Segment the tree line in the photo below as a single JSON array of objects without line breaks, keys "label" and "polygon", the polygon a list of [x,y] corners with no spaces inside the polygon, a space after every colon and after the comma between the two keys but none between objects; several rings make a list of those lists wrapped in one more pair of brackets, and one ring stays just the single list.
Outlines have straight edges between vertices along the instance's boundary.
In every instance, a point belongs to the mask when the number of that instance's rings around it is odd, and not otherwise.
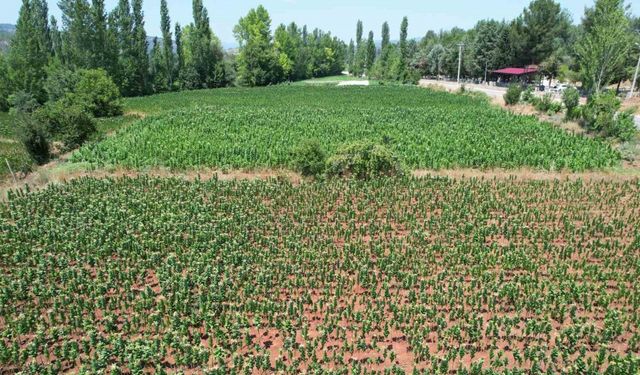
[{"label": "tree line", "polygon": [[155,38],[149,46],[141,0],[120,0],[114,9],[107,11],[103,0],[60,0],[61,24],[53,16],[49,17],[46,0],[23,0],[15,32],[8,53],[0,56],[0,109],[8,110],[10,94],[29,93],[39,104],[51,99],[46,89],[48,79],[68,80],[68,72],[90,69],[103,70],[113,81],[123,96],[136,96],[176,90],[221,87],[234,84],[257,86],[338,74],[346,68],[354,75],[389,81],[414,82],[424,75],[456,77],[459,60],[459,45],[463,45],[461,71],[462,77],[486,80],[492,71],[503,67],[537,65],[546,76],[582,82],[585,91],[598,91],[612,83],[619,83],[631,77],[638,51],[632,47],[640,38],[640,18],[632,16],[624,0],[596,0],[594,5],[585,10],[581,23],[574,25],[569,14],[555,0],[535,0],[513,21],[481,20],[469,31],[455,27],[449,30],[429,31],[420,40],[408,39],[409,22],[406,16],[402,21],[397,42],[392,42],[388,23],[382,24],[380,47],[376,45],[374,32],[370,31],[365,38],[362,20],[357,22],[355,38],[348,45],[328,32],[317,29],[311,31],[294,23],[278,25],[273,32],[269,13],[262,5],[252,9],[235,25],[234,34],[240,46],[236,54],[226,53],[211,28],[209,15],[201,0],[192,0],[193,21],[185,26],[171,22],[166,0],[160,1],[161,39]]},{"label": "tree line", "polygon": [[29,93],[40,105],[51,99],[46,89],[47,81],[53,78],[62,79],[76,71],[91,69],[103,70],[114,82],[123,96],[138,96],[177,90],[221,87],[237,83],[250,86],[273,84],[288,81],[339,74],[344,66],[346,45],[328,32],[316,29],[309,33],[306,26],[300,27],[294,23],[278,26],[272,35],[270,16],[264,7],[259,6],[240,19],[233,32],[241,45],[236,57],[225,52],[218,38],[211,29],[209,15],[201,0],[192,0],[193,22],[185,26],[171,22],[166,0],[160,1],[161,38],[154,38],[150,44],[146,31],[142,0],[120,0],[114,9],[106,11],[104,0],[60,0],[59,5],[62,15],[61,23],[49,14],[46,0],[23,0],[14,35],[8,53],[0,55],[0,109],[8,110],[10,95],[18,93]]},{"label": "tree line", "polygon": [[587,92],[596,92],[612,83],[619,83],[632,77],[640,50],[633,48],[640,39],[640,18],[632,15],[624,0],[597,0],[592,7],[587,7],[580,23],[574,26],[570,14],[555,0],[534,0],[513,21],[481,20],[473,28],[466,30],[456,27],[438,32],[430,30],[419,40],[407,40],[408,21],[406,17],[402,20],[398,43],[390,43],[388,22],[382,25],[380,49],[375,47],[373,30],[369,32],[367,40],[363,39],[363,25],[360,20],[356,25],[356,39],[349,44],[346,63],[350,72],[355,75],[365,75],[378,79],[411,82],[422,76],[457,76],[459,57],[459,45],[463,45],[461,77],[482,80],[488,80],[492,71],[509,66],[518,67],[536,65],[545,76],[565,80],[580,81]]}]

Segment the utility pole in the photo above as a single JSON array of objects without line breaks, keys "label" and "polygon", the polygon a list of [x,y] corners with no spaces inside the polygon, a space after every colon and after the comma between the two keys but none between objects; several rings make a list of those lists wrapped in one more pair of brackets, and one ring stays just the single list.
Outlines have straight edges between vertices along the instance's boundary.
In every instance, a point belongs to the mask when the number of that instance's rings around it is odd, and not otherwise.
[{"label": "utility pole", "polygon": [[459,59],[458,72],[457,81],[459,85],[460,83],[461,66],[462,60],[462,50],[464,46],[464,43],[460,43],[458,44],[459,48]]},{"label": "utility pole", "polygon": [[[628,99],[632,98],[634,93],[634,89],[636,84],[638,75],[640,68],[640,55],[638,61],[638,62],[636,67],[633,82],[631,88],[631,89],[628,95]],[[640,48],[640,43],[638,43],[637,44]]]}]

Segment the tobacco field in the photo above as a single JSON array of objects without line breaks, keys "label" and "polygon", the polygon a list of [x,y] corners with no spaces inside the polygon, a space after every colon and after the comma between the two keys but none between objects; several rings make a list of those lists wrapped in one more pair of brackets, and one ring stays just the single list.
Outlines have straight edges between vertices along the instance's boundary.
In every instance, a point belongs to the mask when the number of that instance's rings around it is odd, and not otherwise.
[{"label": "tobacco field", "polygon": [[260,89],[228,89],[163,95],[129,100],[127,111],[149,114],[146,118],[117,132],[115,136],[85,147],[73,155],[72,162],[86,162],[100,166],[111,165],[135,169],[166,167],[173,169],[224,168],[245,169],[290,168],[292,149],[306,139],[317,139],[329,155],[345,143],[367,140],[388,144],[410,168],[440,169],[461,167],[480,168],[511,168],[529,167],[538,169],[579,171],[619,166],[620,154],[604,142],[568,133],[531,117],[515,115],[490,105],[481,99],[412,87],[381,87],[369,88],[280,86]]},{"label": "tobacco field", "polygon": [[[36,192],[14,191],[0,212],[0,372],[51,373],[65,372],[104,373],[270,373],[329,372],[341,374],[388,373],[530,374],[553,373],[586,374],[635,374],[640,368],[640,182],[455,180],[442,178],[322,182],[297,185],[281,180],[229,182],[138,177],[114,179],[81,178]],[[154,122],[144,122],[131,131],[138,133]],[[177,116],[175,126],[189,126]],[[215,117],[229,112],[211,111]]]}]

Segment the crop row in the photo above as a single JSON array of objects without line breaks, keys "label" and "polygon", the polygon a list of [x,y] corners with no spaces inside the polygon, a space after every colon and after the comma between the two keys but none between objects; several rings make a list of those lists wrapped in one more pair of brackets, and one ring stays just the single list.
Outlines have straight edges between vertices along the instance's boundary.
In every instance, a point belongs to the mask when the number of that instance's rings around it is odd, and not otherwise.
[{"label": "crop row", "polygon": [[[274,168],[290,166],[292,149],[305,139],[317,138],[328,153],[332,153],[344,143],[363,140],[388,143],[405,161],[409,167],[436,169],[463,167],[485,168],[494,167],[508,168],[531,167],[549,170],[569,169],[579,171],[619,165],[620,154],[600,141],[566,133],[534,118],[515,115],[490,106],[483,101],[470,97],[407,87],[353,88],[327,88],[279,87],[254,91],[242,90],[221,90],[193,101],[204,105],[163,112],[140,121],[101,143],[90,145],[73,155],[72,161],[119,165],[131,168],[162,167],[185,169],[204,167],[221,168]],[[167,99],[167,108],[173,108],[170,95],[149,99],[159,106]]]},{"label": "crop row", "polygon": [[325,371],[360,373],[365,371],[482,373],[490,371],[516,373],[637,373],[640,361],[640,182],[532,182],[431,179],[380,180],[371,182],[335,182],[295,185],[285,181],[225,182],[138,177],[100,180],[85,178],[34,193],[14,193],[0,215],[0,372],[25,371],[35,373],[70,371],[101,372],[188,371],[228,373]]}]

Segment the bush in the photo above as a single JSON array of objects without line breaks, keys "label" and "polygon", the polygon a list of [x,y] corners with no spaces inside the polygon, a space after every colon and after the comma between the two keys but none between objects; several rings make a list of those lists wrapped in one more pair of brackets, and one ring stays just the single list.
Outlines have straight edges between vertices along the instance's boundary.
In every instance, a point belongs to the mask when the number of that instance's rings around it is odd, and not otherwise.
[{"label": "bush", "polygon": [[83,144],[96,130],[95,120],[82,106],[73,102],[73,95],[67,95],[64,99],[47,105],[34,113],[34,117],[40,122],[45,125],[49,132],[54,138],[63,142],[67,150],[76,148]]},{"label": "bush", "polygon": [[34,161],[38,164],[42,165],[48,161],[50,157],[49,135],[46,128],[46,125],[41,122],[35,117],[29,114],[21,114],[18,118],[18,138]]},{"label": "bush", "polygon": [[322,149],[319,142],[316,140],[308,140],[304,141],[292,150],[292,163],[295,170],[299,172],[304,176],[317,176],[322,174],[325,170],[326,158],[326,154]]},{"label": "bush", "polygon": [[39,104],[35,97],[30,93],[23,91],[19,91],[9,96],[8,101],[12,111],[15,114],[29,114],[34,112],[39,106]]},{"label": "bush", "polygon": [[368,141],[352,143],[342,147],[338,152],[327,161],[327,175],[331,177],[353,177],[359,179],[367,180],[372,178],[384,176],[399,176],[404,174],[404,169],[399,159],[390,149],[385,146]]},{"label": "bush", "polygon": [[105,71],[101,69],[93,70],[82,70],[78,72],[79,78],[75,88],[75,93],[78,101],[84,102],[90,112],[96,117],[105,117],[121,115],[123,111],[123,107],[119,90],[115,84]]},{"label": "bush", "polygon": [[521,100],[526,103],[530,103],[537,98],[534,96],[533,89],[532,87],[527,87],[523,92],[521,95]]},{"label": "bush", "polygon": [[582,120],[583,126],[592,131],[600,132],[604,136],[616,137],[622,140],[629,140],[635,135],[636,131],[632,114],[627,112],[618,112],[621,106],[621,102],[612,91],[611,93],[602,93],[593,95],[589,100],[586,106],[582,107]]},{"label": "bush", "polygon": [[514,105],[519,103],[521,95],[523,91],[522,85],[518,84],[510,84],[507,91],[504,97],[505,103],[508,105]]},{"label": "bush", "polygon": [[580,94],[578,90],[572,87],[566,89],[563,93],[563,103],[567,110],[566,117],[568,119],[573,119],[577,117],[576,109],[579,106]]},{"label": "bush", "polygon": [[560,112],[562,108],[562,103],[554,102],[552,93],[547,93],[540,99],[534,101],[534,106],[538,111],[546,113],[555,113]]},{"label": "bush", "polygon": [[613,126],[609,131],[609,135],[617,138],[623,141],[629,141],[633,139],[637,131],[634,120],[634,116],[632,112],[625,111],[617,113],[614,119]]}]

